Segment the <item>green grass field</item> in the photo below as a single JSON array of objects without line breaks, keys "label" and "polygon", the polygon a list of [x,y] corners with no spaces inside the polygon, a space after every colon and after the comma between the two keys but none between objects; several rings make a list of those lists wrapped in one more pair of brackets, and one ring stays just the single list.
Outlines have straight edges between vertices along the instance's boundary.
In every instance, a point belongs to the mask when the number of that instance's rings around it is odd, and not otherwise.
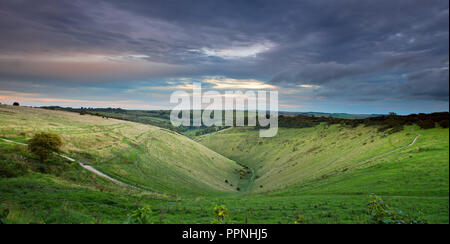
[{"label": "green grass field", "polygon": [[[277,138],[258,138],[258,131],[251,128],[232,128],[198,137],[194,141],[178,134],[152,126],[67,112],[5,106],[0,106],[0,137],[24,143],[37,131],[51,131],[61,135],[65,143],[63,149],[66,154],[93,166],[97,169],[138,189],[119,186],[93,174],[55,155],[42,170],[37,159],[22,146],[0,141],[0,170],[18,174],[0,178],[0,201],[7,214],[3,217],[5,223],[124,223],[129,212],[140,206],[151,205],[154,223],[211,223],[214,216],[214,205],[221,204],[228,206],[231,223],[299,223],[367,223],[369,217],[367,211],[368,194],[373,193],[383,197],[391,206],[413,217],[423,214],[428,223],[449,223],[449,130],[440,128],[421,130],[414,126],[407,126],[403,131],[393,134],[377,132],[377,127],[348,128],[338,125],[298,129],[280,129]],[[408,145],[420,134],[414,145]]]},{"label": "green grass field", "polygon": [[237,182],[239,178],[232,172],[240,167],[236,163],[179,134],[153,126],[87,115],[82,116],[75,113],[26,108],[20,108],[1,106],[0,111],[1,116],[0,127],[0,137],[22,142],[26,142],[34,133],[41,131],[53,132],[62,136],[64,143],[63,151],[70,156],[95,167],[105,173],[129,184],[138,186],[156,192],[185,193],[206,192],[232,192],[236,190],[224,181]]},{"label": "green grass field", "polygon": [[[370,127],[347,128],[337,125],[330,126],[324,125],[318,127],[299,129],[290,129],[280,128],[277,138],[260,138],[258,130],[250,128],[233,128],[216,133],[199,137],[197,141],[222,154],[253,169],[256,179],[250,187],[253,192],[259,192],[284,188],[318,178],[326,178],[331,175],[367,164],[378,156],[409,144],[418,134],[414,128],[406,128],[403,132],[387,135],[377,132],[376,128]],[[226,141],[227,147],[221,145]]]}]

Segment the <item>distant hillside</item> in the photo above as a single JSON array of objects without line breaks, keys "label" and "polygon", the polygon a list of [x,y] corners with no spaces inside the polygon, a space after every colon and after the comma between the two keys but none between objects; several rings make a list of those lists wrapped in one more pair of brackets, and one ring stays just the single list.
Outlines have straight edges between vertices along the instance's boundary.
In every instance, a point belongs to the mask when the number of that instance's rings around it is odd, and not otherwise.
[{"label": "distant hillside", "polygon": [[297,115],[306,116],[327,117],[337,118],[342,119],[362,119],[366,118],[383,116],[383,114],[358,114],[338,113],[333,113],[313,112],[286,112],[280,111],[279,113],[280,115],[289,116],[299,116]]},{"label": "distant hillside", "polygon": [[[448,112],[440,113],[411,115],[405,116],[400,116],[393,114],[388,115],[368,114],[327,113],[315,112],[279,112],[279,126],[286,128],[302,128],[314,126],[324,122],[331,124],[346,124],[354,126],[360,124],[383,125],[385,129],[394,128],[399,131],[403,125],[415,123],[422,121],[432,120],[434,123],[448,122]],[[171,111],[167,110],[156,110],[152,111],[140,110],[128,110],[117,108],[67,108],[52,106],[43,108],[51,110],[74,112],[82,115],[87,114],[97,116],[104,118],[112,118],[152,125],[178,132],[190,137],[193,137],[216,132],[228,128],[227,126],[214,126],[210,127],[202,126],[186,126],[174,127],[170,121],[170,115]],[[245,112],[245,121],[247,121],[248,112]],[[225,112],[223,111],[222,118],[225,119]]]},{"label": "distant hillside", "polygon": [[210,127],[202,126],[198,127],[190,126],[185,126],[175,127],[171,124],[170,119],[171,110],[128,110],[117,108],[74,108],[66,107],[66,108],[55,106],[51,106],[49,107],[41,107],[44,109],[60,111],[64,111],[73,112],[81,114],[87,114],[104,118],[111,118],[140,123],[147,124],[167,129],[181,133],[187,136],[193,136],[205,134],[217,131],[227,127],[215,127],[217,126]]}]

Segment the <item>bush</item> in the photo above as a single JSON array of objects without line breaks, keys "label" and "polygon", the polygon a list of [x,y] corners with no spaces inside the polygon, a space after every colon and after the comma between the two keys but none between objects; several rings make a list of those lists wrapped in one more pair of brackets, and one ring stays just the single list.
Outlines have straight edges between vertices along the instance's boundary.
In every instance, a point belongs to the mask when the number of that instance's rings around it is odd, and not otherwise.
[{"label": "bush", "polygon": [[435,122],[429,119],[427,120],[421,120],[416,123],[420,126],[421,129],[428,129],[435,128]]},{"label": "bush", "polygon": [[30,151],[31,152],[37,156],[38,156],[41,162],[42,163],[46,162],[50,156],[53,152],[59,153],[60,151],[60,147],[63,145],[62,140],[60,136],[56,134],[52,133],[42,132],[40,133],[35,134],[35,136],[30,140],[29,141],[29,145],[28,147]]},{"label": "bush", "polygon": [[369,224],[426,224],[426,222],[422,216],[418,218],[413,218],[405,214],[401,211],[397,211],[385,203],[382,198],[372,194],[370,197],[368,204]]},{"label": "bush", "polygon": [[305,218],[301,215],[300,214],[298,215],[297,216],[295,221],[294,224],[304,224],[305,222]]},{"label": "bush", "polygon": [[449,120],[441,120],[440,122],[439,120],[439,125],[443,128],[449,128]]},{"label": "bush", "polygon": [[214,216],[213,224],[229,224],[229,219],[228,212],[229,214],[227,207],[224,205],[216,205],[215,210],[214,208],[215,214],[215,218]]},{"label": "bush", "polygon": [[138,209],[132,212],[128,215],[128,218],[125,224],[153,224],[153,219],[152,221],[153,216],[152,215],[153,213],[150,206],[148,205],[146,206]]},{"label": "bush", "polygon": [[13,106],[19,106],[21,105],[17,102],[15,102],[14,101]]}]

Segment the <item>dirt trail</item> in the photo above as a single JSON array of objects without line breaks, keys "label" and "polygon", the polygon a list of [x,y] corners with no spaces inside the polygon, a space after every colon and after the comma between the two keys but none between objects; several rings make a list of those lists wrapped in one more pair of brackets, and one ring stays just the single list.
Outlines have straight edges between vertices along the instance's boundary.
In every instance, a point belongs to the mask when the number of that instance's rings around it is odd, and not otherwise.
[{"label": "dirt trail", "polygon": [[[72,162],[76,162],[77,163],[83,168],[91,172],[96,175],[106,179],[114,183],[122,186],[129,187],[135,189],[140,189],[134,186],[130,185],[129,185],[111,177],[99,171],[93,167],[85,164],[79,161],[62,154],[59,154],[59,156]],[[2,138],[1,140],[5,142],[11,143],[23,146],[28,146],[28,144],[17,142]]]},{"label": "dirt trail", "polygon": [[59,156],[68,160],[72,162],[77,162],[80,166],[89,171],[97,175],[106,179],[119,185],[124,186],[133,187],[120,181],[110,177],[107,175],[99,171],[91,166],[84,164],[76,160],[65,155],[60,154]]},{"label": "dirt trail", "polygon": [[6,139],[1,139],[5,142],[21,145],[24,146],[29,146],[26,144],[22,143],[13,141]]},{"label": "dirt trail", "polygon": [[413,145],[414,145],[417,140],[421,135],[422,134],[418,134],[412,142],[412,143],[409,144],[408,147],[412,146]]}]

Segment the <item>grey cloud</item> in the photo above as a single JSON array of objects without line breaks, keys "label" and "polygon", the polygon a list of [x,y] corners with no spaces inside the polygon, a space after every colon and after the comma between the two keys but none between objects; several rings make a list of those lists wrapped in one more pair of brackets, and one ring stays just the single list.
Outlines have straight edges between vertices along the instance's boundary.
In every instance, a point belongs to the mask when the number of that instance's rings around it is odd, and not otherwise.
[{"label": "grey cloud", "polygon": [[370,71],[370,68],[364,65],[356,64],[343,64],[335,62],[327,62],[329,63],[308,64],[301,66],[296,70],[288,70],[280,73],[274,76],[271,82],[276,83],[283,82],[287,83],[306,84],[310,84],[321,85],[328,82],[365,73]]},{"label": "grey cloud", "polygon": [[363,79],[348,80],[327,84],[316,91],[315,96],[320,97],[324,97],[333,99],[340,98],[345,98],[346,100],[367,101],[400,100],[411,101],[411,100],[448,101],[449,97],[449,77],[448,66],[439,68],[423,70],[402,76],[403,77],[393,76],[378,80],[366,81]]},{"label": "grey cloud", "polygon": [[406,92],[408,96],[415,97],[425,99],[433,99],[433,98],[444,101],[448,101],[449,95],[449,72],[448,67],[437,68],[421,71],[408,75],[406,82],[401,86],[400,90]]},{"label": "grey cloud", "polygon": [[[352,97],[356,99],[383,99],[390,97],[401,99],[415,99],[448,100],[448,71],[442,70],[442,60],[448,60],[449,54],[449,0],[381,0],[377,1],[363,0],[330,1],[320,0],[297,1],[293,0],[277,1],[256,0],[252,1],[233,0],[227,1],[174,0],[130,1],[115,0],[75,1],[63,0],[57,1],[5,0],[0,2],[0,54],[61,53],[140,54],[148,56],[147,60],[160,64],[183,66],[170,72],[170,68],[158,73],[158,78],[165,79],[180,76],[220,75],[237,78],[254,78],[266,80],[281,86],[289,84],[317,84],[322,86],[316,95],[332,97]],[[53,75],[45,69],[29,71],[31,63],[21,64],[21,69],[12,62],[0,66],[0,78],[19,79],[34,81],[48,79],[74,82],[74,76],[65,78],[63,74]],[[243,46],[265,41],[275,43],[273,48],[254,57],[230,60],[215,56],[207,56],[201,52],[202,48],[225,49],[235,46]],[[129,82],[134,79],[156,78],[146,72],[136,76],[135,70],[131,69],[118,76],[93,77],[97,79]],[[84,73],[82,68],[67,73]]]}]

